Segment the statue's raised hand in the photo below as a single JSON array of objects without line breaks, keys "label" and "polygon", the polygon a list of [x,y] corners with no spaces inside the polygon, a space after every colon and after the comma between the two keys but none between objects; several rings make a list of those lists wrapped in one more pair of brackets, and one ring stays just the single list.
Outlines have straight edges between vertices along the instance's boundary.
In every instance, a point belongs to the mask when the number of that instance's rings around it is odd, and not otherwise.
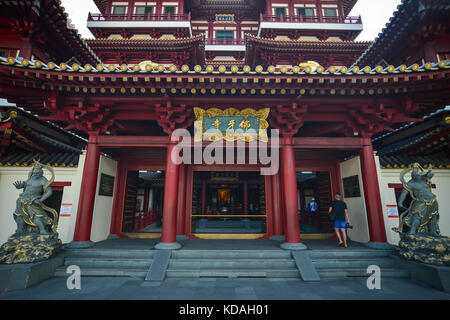
[{"label": "statue's raised hand", "polygon": [[25,186],[25,182],[23,181],[16,181],[12,184],[18,189],[23,189]]}]

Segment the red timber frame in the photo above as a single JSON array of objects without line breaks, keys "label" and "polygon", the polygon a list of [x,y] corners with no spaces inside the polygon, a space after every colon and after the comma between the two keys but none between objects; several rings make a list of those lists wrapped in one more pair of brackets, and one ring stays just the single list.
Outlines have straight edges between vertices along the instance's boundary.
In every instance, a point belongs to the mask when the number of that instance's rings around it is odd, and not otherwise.
[{"label": "red timber frame", "polygon": [[[285,235],[287,242],[294,243],[301,242],[298,221],[297,194],[297,185],[295,179],[293,184],[286,177],[291,176],[296,177],[289,171],[285,175],[282,170],[305,171],[326,171],[330,173],[332,193],[338,192],[342,193],[342,189],[338,159],[295,160],[292,167],[288,160],[290,150],[281,155],[281,166],[278,174],[265,177],[267,230],[263,238],[268,238],[274,235]],[[365,198],[369,223],[370,240],[374,242],[386,242],[386,237],[381,205],[376,196],[378,186],[376,182],[377,176],[374,164],[373,152],[370,138],[293,138],[281,144],[281,154],[286,147],[295,150],[343,150],[359,152],[361,156],[361,162],[365,193],[373,196]],[[258,171],[260,166],[250,165],[180,165],[173,180],[165,183],[173,195],[172,203],[176,208],[171,211],[176,212],[171,223],[166,225],[170,230],[161,232],[170,234],[167,243],[174,241],[174,235],[186,235],[192,238],[196,238],[191,229],[191,208],[193,173],[197,171]],[[141,157],[131,156],[119,156],[110,232],[124,238],[129,237],[122,232],[122,224],[127,176],[129,170],[155,170],[167,171],[167,166],[161,158]],[[170,146],[168,137],[131,136],[127,137],[98,136],[93,140],[96,147],[91,149],[98,150],[104,148],[134,148],[138,147],[142,150]],[[80,225],[77,229],[75,241],[89,241],[90,225],[86,220],[79,217]],[[177,198],[176,193],[186,196]],[[177,185],[177,192],[172,192]],[[158,233],[151,237],[159,237]],[[90,176],[97,176],[93,172]]]},{"label": "red timber frame", "polygon": [[[180,128],[191,128],[193,119],[192,108],[200,106],[206,108],[270,108],[269,127],[280,129],[281,146],[281,176],[270,179],[281,188],[271,193],[275,203],[279,198],[284,209],[283,232],[276,214],[272,214],[271,231],[285,234],[287,244],[300,242],[298,219],[295,173],[300,163],[296,163],[295,150],[352,150],[354,154],[360,154],[365,194],[370,194],[366,201],[370,238],[374,242],[385,242],[386,235],[381,208],[375,163],[370,137],[396,124],[418,120],[435,108],[448,103],[450,66],[445,63],[382,68],[384,67],[343,70],[277,70],[269,67],[267,72],[259,68],[254,71],[236,69],[215,71],[198,66],[192,70],[141,70],[133,65],[110,69],[100,65],[94,70],[88,66],[82,71],[75,65],[69,71],[67,65],[55,66],[29,65],[29,61],[21,62],[10,59],[0,64],[0,93],[19,106],[36,113],[44,120],[56,121],[68,130],[74,130],[89,137],[74,241],[89,241],[100,151],[127,148],[169,148],[169,138],[174,130]],[[166,192],[167,202],[164,206],[163,244],[176,242],[177,231],[182,233],[183,225],[177,227],[177,209],[184,201],[178,200],[179,167],[170,165],[168,154],[158,163],[166,168],[166,187],[172,192]],[[116,190],[124,190],[124,173],[130,161],[121,158]],[[115,197],[112,231],[119,231],[120,198]],[[323,137],[331,133],[342,138]],[[328,165],[336,167],[334,162]]]}]

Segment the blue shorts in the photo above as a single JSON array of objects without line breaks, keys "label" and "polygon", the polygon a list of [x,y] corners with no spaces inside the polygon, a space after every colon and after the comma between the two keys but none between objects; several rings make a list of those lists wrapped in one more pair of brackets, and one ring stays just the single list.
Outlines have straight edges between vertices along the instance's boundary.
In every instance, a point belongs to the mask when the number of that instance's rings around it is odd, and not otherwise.
[{"label": "blue shorts", "polygon": [[335,219],[334,222],[334,228],[337,229],[344,229],[345,231],[346,227],[346,223],[347,224],[345,220],[341,220]]}]

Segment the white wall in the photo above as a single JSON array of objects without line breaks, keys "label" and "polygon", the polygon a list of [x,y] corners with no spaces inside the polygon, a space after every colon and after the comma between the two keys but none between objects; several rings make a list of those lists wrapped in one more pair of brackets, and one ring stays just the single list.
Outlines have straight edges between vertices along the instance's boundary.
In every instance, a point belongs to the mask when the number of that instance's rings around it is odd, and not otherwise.
[{"label": "white wall", "polygon": [[[17,199],[19,195],[24,190],[17,190],[12,183],[18,180],[25,181],[28,179],[28,174],[32,167],[0,167],[0,202],[1,206],[0,217],[0,244],[3,244],[16,230],[17,226],[12,215],[15,209]],[[74,168],[54,167],[55,177],[55,182],[71,182],[71,186],[64,187],[62,203],[74,205],[73,206],[69,217],[60,217],[58,227],[59,238],[65,243],[72,241],[73,237],[73,232],[75,227],[76,215],[78,204],[78,198],[80,189],[82,172],[84,161],[84,156],[80,156],[79,166]],[[51,174],[45,169],[43,174],[49,179]],[[61,208],[55,208],[58,212]]]},{"label": "white wall", "polygon": [[347,205],[349,213],[349,218],[353,229],[348,229],[348,234],[351,240],[363,243],[369,242],[370,239],[367,218],[364,194],[360,164],[360,160],[359,156],[340,163],[340,173],[342,179],[348,177],[358,175],[360,188],[361,197],[344,198],[343,200]]},{"label": "white wall", "polygon": [[[387,218],[387,205],[396,205],[395,190],[394,188],[388,188],[388,184],[400,184],[400,174],[403,169],[380,169],[379,179],[383,209],[387,231],[388,242],[392,244],[398,244],[399,238],[398,234],[391,229],[398,226],[398,218]],[[441,234],[445,236],[450,236],[450,199],[449,195],[450,185],[450,170],[446,169],[433,169],[434,175],[432,183],[436,185],[436,189],[432,189],[433,193],[436,194],[439,207],[440,218],[439,223]],[[409,179],[409,175],[406,176],[407,182]]]},{"label": "white wall", "polygon": [[91,232],[91,241],[98,242],[106,239],[110,233],[110,229],[112,213],[113,201],[113,196],[99,196],[100,178],[102,173],[113,176],[117,179],[116,175],[117,171],[117,162],[113,160],[102,155],[100,158],[99,169],[95,201],[94,205],[94,209],[92,225]]}]

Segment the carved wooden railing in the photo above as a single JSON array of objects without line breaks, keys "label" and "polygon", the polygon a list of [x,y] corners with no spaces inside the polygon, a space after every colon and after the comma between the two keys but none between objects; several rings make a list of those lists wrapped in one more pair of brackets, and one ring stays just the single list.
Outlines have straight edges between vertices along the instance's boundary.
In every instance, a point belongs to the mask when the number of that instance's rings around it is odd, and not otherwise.
[{"label": "carved wooden railing", "polygon": [[351,24],[362,24],[361,16],[349,16],[345,18],[338,16],[305,16],[299,15],[295,16],[273,15],[262,15],[261,13],[260,20],[262,22],[279,22],[302,23],[328,23]]},{"label": "carved wooden railing", "polygon": [[89,13],[88,17],[88,21],[190,21],[191,17],[190,18],[190,13],[184,14],[124,14],[117,14],[103,15],[99,13]]},{"label": "carved wooden railing", "polygon": [[139,213],[135,216],[134,225],[134,230],[139,231],[151,225],[161,219],[161,211],[160,209],[156,209],[154,210],[150,210],[146,212],[143,211]]},{"label": "carved wooden railing", "polygon": [[245,45],[245,40],[227,39],[221,39],[216,38],[212,39],[207,39],[206,42],[207,45]]}]

